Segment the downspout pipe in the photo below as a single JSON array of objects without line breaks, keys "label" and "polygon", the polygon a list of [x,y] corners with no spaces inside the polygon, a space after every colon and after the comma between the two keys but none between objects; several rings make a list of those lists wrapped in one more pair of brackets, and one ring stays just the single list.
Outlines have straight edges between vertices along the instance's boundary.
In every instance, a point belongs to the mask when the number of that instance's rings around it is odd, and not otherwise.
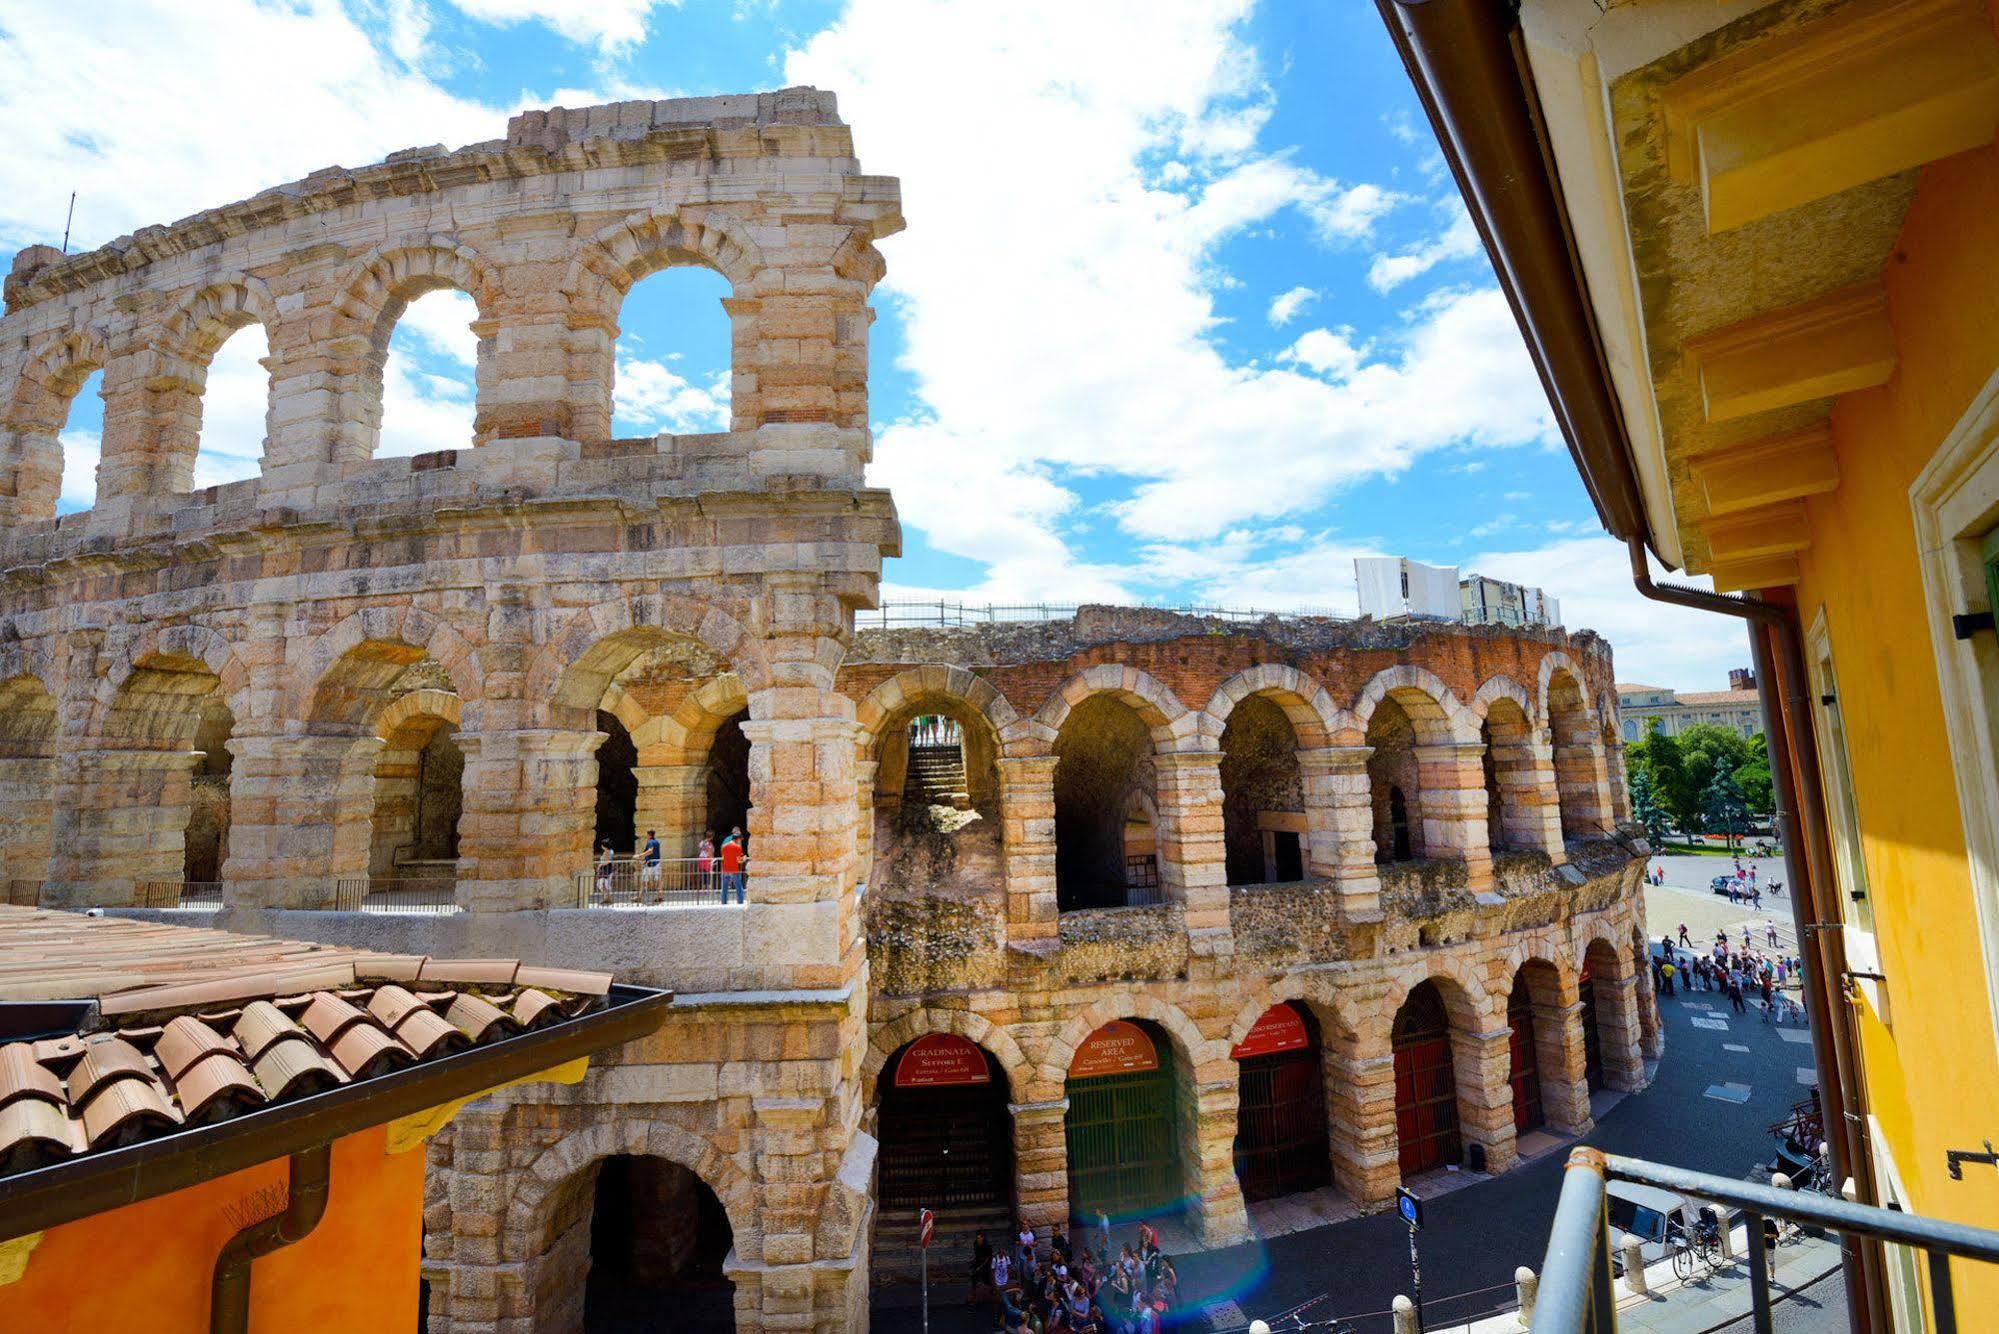
[{"label": "downspout pipe", "polygon": [[[1844,998],[1846,964],[1841,933],[1824,914],[1836,900],[1826,808],[1819,776],[1816,736],[1809,724],[1809,698],[1802,650],[1794,610],[1783,605],[1654,582],[1641,539],[1627,539],[1634,587],[1648,600],[1735,617],[1747,621],[1764,727],[1771,754],[1776,817],[1781,833],[1794,929],[1804,967],[1803,986],[1816,1066],[1835,1075],[1830,1087],[1820,1089],[1821,1107],[1836,1178],[1853,1180],[1861,1203],[1877,1204],[1864,1112],[1864,1085],[1858,1063],[1858,1046]],[[1883,1269],[1878,1245],[1842,1233],[1841,1245],[1850,1319],[1857,1334],[1888,1328],[1877,1302]]]},{"label": "downspout pipe", "polygon": [[248,1334],[253,1260],[301,1241],[314,1231],[324,1215],[330,1189],[330,1144],[321,1145],[290,1154],[287,1207],[280,1213],[241,1229],[225,1243],[213,1268],[209,1334]]}]

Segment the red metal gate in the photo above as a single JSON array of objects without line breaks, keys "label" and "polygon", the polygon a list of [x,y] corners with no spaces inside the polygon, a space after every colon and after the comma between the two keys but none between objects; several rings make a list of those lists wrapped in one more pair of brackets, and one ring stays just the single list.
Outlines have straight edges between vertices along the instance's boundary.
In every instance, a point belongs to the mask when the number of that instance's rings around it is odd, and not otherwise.
[{"label": "red metal gate", "polygon": [[1510,1080],[1516,1133],[1524,1133],[1544,1124],[1532,1003],[1525,983],[1516,983],[1508,1003],[1511,1068]]},{"label": "red metal gate", "polygon": [[1401,1172],[1404,1178],[1436,1166],[1459,1161],[1460,1147],[1455,1082],[1447,1015],[1435,984],[1426,981],[1413,990],[1396,1017],[1392,1036],[1396,1097],[1396,1118]]},{"label": "red metal gate", "polygon": [[1325,1089],[1317,1046],[1307,1050],[1250,1058],[1239,1062],[1240,1097],[1235,1148],[1236,1167],[1244,1198],[1253,1201],[1320,1187],[1330,1183],[1330,1164],[1325,1109]]},{"label": "red metal gate", "polygon": [[1585,962],[1578,979],[1581,1005],[1580,1020],[1583,1032],[1586,1077],[1589,1090],[1593,1093],[1604,1088],[1604,1078],[1601,1040],[1598,1025],[1598,1007],[1590,966]]}]

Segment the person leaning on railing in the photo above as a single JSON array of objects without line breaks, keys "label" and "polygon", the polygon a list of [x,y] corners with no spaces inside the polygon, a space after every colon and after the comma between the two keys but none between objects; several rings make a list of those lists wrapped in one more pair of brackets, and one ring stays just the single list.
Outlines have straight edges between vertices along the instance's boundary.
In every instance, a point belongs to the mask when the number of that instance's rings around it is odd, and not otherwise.
[{"label": "person leaning on railing", "polygon": [[719,856],[721,875],[721,902],[726,905],[729,901],[731,890],[735,891],[737,904],[745,903],[745,851],[743,834],[739,827],[734,827],[720,849]]}]

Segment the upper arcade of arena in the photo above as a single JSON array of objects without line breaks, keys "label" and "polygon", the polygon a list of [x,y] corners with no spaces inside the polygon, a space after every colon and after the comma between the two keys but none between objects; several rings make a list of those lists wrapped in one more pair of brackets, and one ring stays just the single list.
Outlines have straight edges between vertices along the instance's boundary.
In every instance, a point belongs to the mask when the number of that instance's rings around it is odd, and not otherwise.
[{"label": "upper arcade of arena", "polygon": [[[0,347],[0,556],[9,566],[58,558],[88,538],[182,536],[396,503],[421,487],[430,503],[476,504],[483,496],[858,489],[868,454],[866,379],[867,296],[884,269],[873,242],[902,228],[898,182],[862,172],[831,92],[791,87],[777,92],[528,111],[509,120],[506,136],[457,149],[411,148],[365,168],[335,167],[72,257],[43,244],[21,249],[6,280]],[[672,265],[702,265],[728,280],[732,383],[730,430],[712,436],[612,439],[611,397],[621,302],[637,280]],[[391,332],[411,300],[443,288],[462,292],[477,305],[476,419],[471,439],[436,441],[437,454],[378,459],[385,361]],[[253,323],[268,336],[269,398],[259,477],[194,491],[207,368],[224,340]],[[55,520],[63,457],[58,439],[85,378],[103,371],[104,426],[94,508]]]}]

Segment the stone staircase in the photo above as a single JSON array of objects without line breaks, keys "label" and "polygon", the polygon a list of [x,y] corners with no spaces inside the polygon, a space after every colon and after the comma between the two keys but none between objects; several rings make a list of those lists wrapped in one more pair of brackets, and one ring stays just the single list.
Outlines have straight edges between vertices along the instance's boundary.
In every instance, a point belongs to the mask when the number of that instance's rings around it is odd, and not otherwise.
[{"label": "stone staircase", "polygon": [[[982,1228],[993,1248],[1011,1247],[1013,1218],[1003,1205],[938,1207],[929,1260],[932,1299],[963,1300],[974,1235]],[[899,1207],[878,1212],[872,1255],[872,1272],[875,1285],[918,1282],[920,1275],[919,1229],[916,1208]]]},{"label": "stone staircase", "polygon": [[904,792],[904,803],[947,806],[960,810],[971,809],[962,748],[957,744],[910,746]]}]

